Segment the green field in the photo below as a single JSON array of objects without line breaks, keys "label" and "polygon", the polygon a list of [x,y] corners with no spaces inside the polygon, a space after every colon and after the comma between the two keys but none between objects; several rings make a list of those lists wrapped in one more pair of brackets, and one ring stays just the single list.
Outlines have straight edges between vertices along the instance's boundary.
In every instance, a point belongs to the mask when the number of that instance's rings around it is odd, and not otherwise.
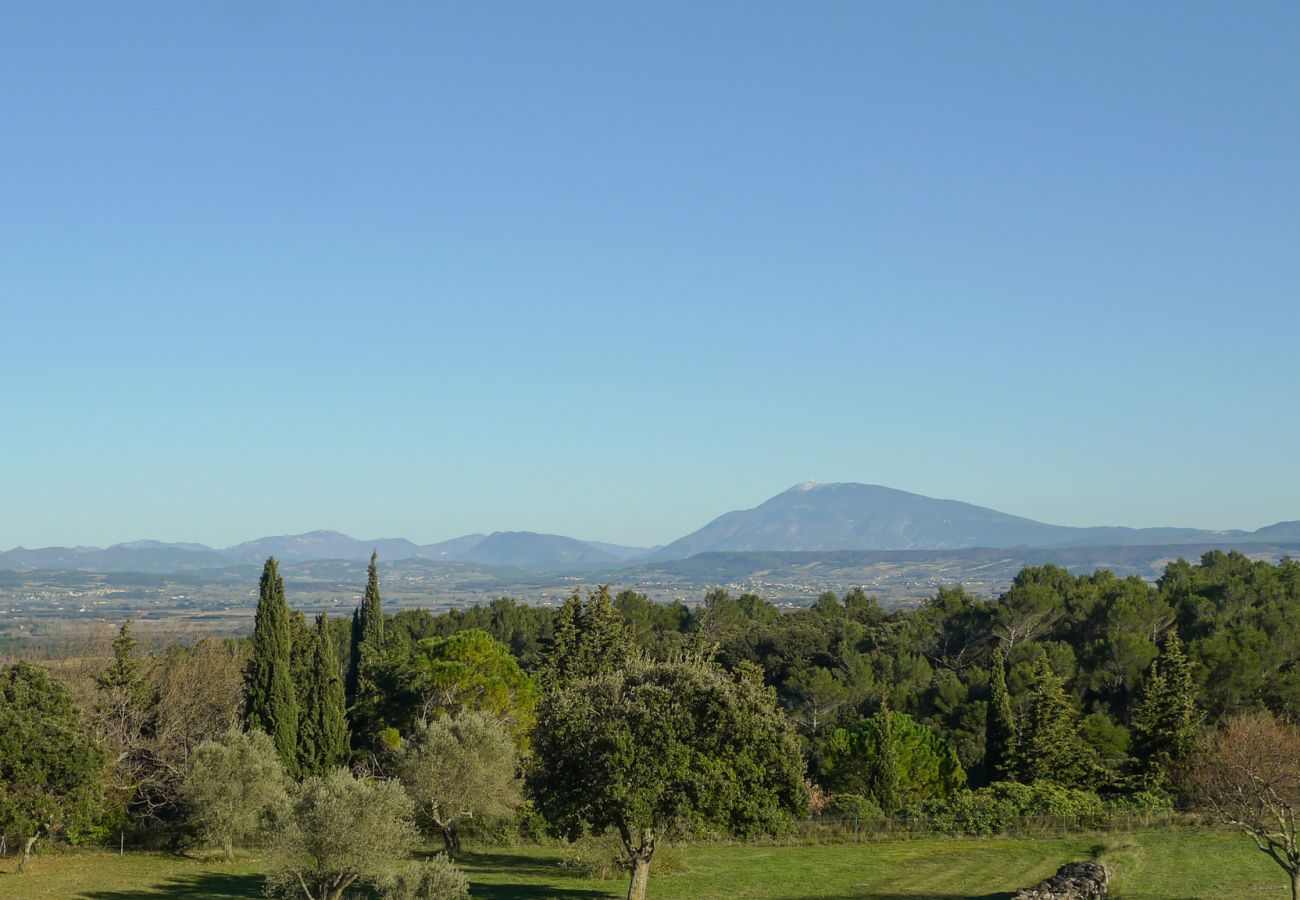
[{"label": "green field", "polygon": [[[1215,898],[1290,897],[1282,872],[1240,836],[1210,832],[1172,829],[1129,834],[1040,839],[935,839],[816,846],[704,845],[685,848],[686,871],[652,878],[650,892],[654,898],[766,898],[786,900],[821,898],[872,898],[890,900],[909,898],[998,898],[1047,876],[1065,861],[1099,856],[1117,870],[1114,896],[1128,900],[1151,898]],[[261,896],[261,880],[255,855],[232,864],[163,854],[85,851],[42,855],[26,875],[14,875],[15,859],[0,860],[0,896],[9,900],[44,897],[116,900],[138,897],[216,898]],[[474,897],[501,899],[621,897],[627,888],[622,881],[601,881],[574,877],[558,866],[559,849],[531,847],[491,848],[467,855],[462,863],[471,876]]]}]

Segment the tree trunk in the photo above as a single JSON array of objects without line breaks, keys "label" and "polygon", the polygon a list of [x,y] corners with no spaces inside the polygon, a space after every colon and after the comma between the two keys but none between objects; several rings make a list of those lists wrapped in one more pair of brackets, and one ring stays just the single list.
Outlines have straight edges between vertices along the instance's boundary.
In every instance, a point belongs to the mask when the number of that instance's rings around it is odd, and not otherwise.
[{"label": "tree trunk", "polygon": [[234,862],[233,837],[231,836],[226,836],[223,841],[223,853],[225,861],[230,862]]},{"label": "tree trunk", "polygon": [[444,843],[444,848],[449,858],[454,858],[460,855],[462,847],[459,833],[454,824],[439,826]]},{"label": "tree trunk", "polygon": [[652,850],[633,854],[631,858],[631,880],[626,900],[645,900],[647,892]]},{"label": "tree trunk", "polygon": [[1300,867],[1289,871],[1292,900],[1300,900]]},{"label": "tree trunk", "polygon": [[20,873],[26,872],[28,868],[33,847],[39,837],[39,830],[29,838],[28,838],[24,845],[23,854],[18,866],[17,871]]}]

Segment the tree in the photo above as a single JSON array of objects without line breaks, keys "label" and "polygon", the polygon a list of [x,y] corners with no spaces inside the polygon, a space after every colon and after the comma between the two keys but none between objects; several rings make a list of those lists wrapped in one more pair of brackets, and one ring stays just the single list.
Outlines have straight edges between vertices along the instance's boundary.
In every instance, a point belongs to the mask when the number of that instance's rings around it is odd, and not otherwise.
[{"label": "tree", "polygon": [[1015,772],[1016,750],[1016,735],[1014,715],[1006,682],[1005,661],[1001,647],[997,647],[993,654],[990,684],[990,698],[987,711],[984,767],[986,779],[991,782],[1010,780]]},{"label": "tree", "polygon": [[251,655],[246,672],[246,695],[245,718],[248,728],[262,730],[272,737],[287,772],[292,776],[297,770],[298,706],[292,672],[292,656],[289,608],[286,603],[283,583],[276,559],[271,556],[265,563],[259,587],[259,602],[256,610]]},{"label": "tree", "polygon": [[116,804],[148,817],[153,810],[153,788],[157,771],[152,744],[153,718],[150,690],[128,621],[123,624],[112,644],[113,660],[95,679],[97,693],[94,711],[98,736],[107,753],[110,784],[117,797]]},{"label": "tree", "polygon": [[100,781],[104,760],[102,752],[87,730],[67,689],[42,668],[21,662],[0,670],[0,835],[14,835],[24,839],[20,870],[26,870],[33,847],[41,835],[61,830],[75,840],[86,835],[94,826],[102,805]]},{"label": "tree", "polygon": [[828,723],[832,715],[849,701],[850,694],[843,682],[830,671],[818,666],[800,665],[791,674],[786,683],[786,693],[791,697],[794,716],[799,725],[805,729],[809,735],[816,736]]},{"label": "tree", "polygon": [[420,642],[413,657],[416,684],[415,690],[420,699],[419,718],[425,720],[460,710],[484,711],[506,722],[518,742],[522,745],[533,726],[539,692],[532,678],[522,671],[507,647],[481,630],[469,629],[445,638],[429,638]]},{"label": "tree", "polygon": [[1230,718],[1216,735],[1206,757],[1190,771],[1189,782],[1193,795],[1212,810],[1222,822],[1249,836],[1258,848],[1276,862],[1288,876],[1293,900],[1300,900],[1300,837],[1297,833],[1297,813],[1300,809],[1300,733],[1295,726],[1279,723],[1270,713],[1260,712]]},{"label": "tree", "polygon": [[1029,783],[1040,780],[1047,780],[1070,786],[1079,783],[1083,772],[1082,745],[1078,737],[1079,714],[1065,692],[1063,680],[1052,671],[1046,657],[1041,657],[1037,665],[1029,694],[1029,707],[1018,739],[1017,770],[1020,780]]},{"label": "tree", "polygon": [[556,623],[553,642],[544,664],[543,683],[549,685],[590,677],[619,668],[636,654],[630,631],[614,605],[608,586],[601,586],[597,591],[589,591],[584,603],[577,588],[561,609]]},{"label": "tree", "polygon": [[598,834],[612,828],[620,838],[632,869],[628,900],[644,899],[655,842],[676,826],[703,826],[742,835],[780,831],[808,807],[799,740],[754,666],[742,666],[734,676],[703,660],[656,662],[634,660],[624,667],[569,681],[549,691],[540,705],[528,785],[538,809],[556,831],[572,840],[588,829]]},{"label": "tree", "polygon": [[367,582],[361,605],[354,612],[353,616],[347,689],[347,698],[349,705],[356,702],[363,685],[363,670],[369,661],[382,650],[384,639],[384,620],[377,565],[377,549],[372,554],[367,570]]},{"label": "tree", "polygon": [[1177,633],[1171,631],[1143,686],[1132,720],[1133,754],[1137,761],[1140,773],[1149,786],[1159,788],[1165,786],[1176,769],[1189,762],[1197,744],[1202,721],[1195,702],[1195,686],[1190,663],[1183,652],[1182,645]]},{"label": "tree", "polygon": [[459,824],[465,820],[488,821],[506,818],[517,810],[522,801],[517,775],[518,755],[510,732],[502,721],[486,712],[462,711],[422,723],[405,743],[397,769],[398,777],[416,806],[417,814],[427,820],[442,839],[449,855],[460,853]]},{"label": "tree", "polygon": [[283,896],[299,896],[311,900],[338,900],[353,883],[362,882],[378,885],[399,874],[401,864],[418,842],[410,801],[396,781],[358,779],[342,767],[327,773],[307,778],[295,789],[284,826],[278,831],[271,846],[268,861],[268,889]]},{"label": "tree", "polygon": [[227,861],[234,859],[234,846],[237,839],[264,832],[287,802],[286,776],[277,747],[269,736],[258,730],[245,732],[233,728],[218,741],[205,741],[196,748],[182,791],[187,817],[202,843],[220,846]]},{"label": "tree", "polygon": [[888,814],[896,812],[900,805],[900,770],[898,750],[895,740],[894,729],[894,720],[886,700],[880,710],[876,732],[876,749],[871,768],[871,783],[872,793],[881,809]]},{"label": "tree", "polygon": [[299,728],[299,769],[305,774],[320,774],[346,762],[349,752],[349,739],[343,683],[339,671],[338,657],[328,626],[326,612],[318,615],[308,641],[310,654],[306,665],[305,680],[301,693],[304,700],[301,710]]}]

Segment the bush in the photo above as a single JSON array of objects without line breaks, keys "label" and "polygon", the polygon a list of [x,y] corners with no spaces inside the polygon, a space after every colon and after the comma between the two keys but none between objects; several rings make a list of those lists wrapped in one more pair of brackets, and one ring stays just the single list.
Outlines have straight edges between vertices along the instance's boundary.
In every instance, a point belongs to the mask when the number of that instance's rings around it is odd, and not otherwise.
[{"label": "bush", "polygon": [[872,799],[861,795],[844,793],[833,795],[823,814],[828,817],[852,820],[856,825],[861,826],[879,823],[885,819],[885,814],[877,803]]},{"label": "bush", "polygon": [[925,824],[936,831],[955,834],[986,835],[1043,825],[1078,827],[1097,826],[1106,820],[1106,806],[1096,793],[1062,786],[1052,782],[1041,781],[1028,785],[1010,782],[997,783],[975,791],[959,791],[944,801],[935,801],[908,809],[905,817]]},{"label": "bush", "polygon": [[444,854],[439,854],[429,859],[410,862],[394,875],[380,883],[381,896],[386,900],[464,900],[469,897],[469,882],[464,873]]},{"label": "bush", "polygon": [[[631,870],[630,861],[620,839],[610,832],[600,836],[585,836],[566,846],[559,863],[582,877],[603,880],[613,880],[627,877]],[[669,844],[662,844],[657,846],[651,862],[651,875],[672,875],[685,870],[685,856],[679,848]]]}]

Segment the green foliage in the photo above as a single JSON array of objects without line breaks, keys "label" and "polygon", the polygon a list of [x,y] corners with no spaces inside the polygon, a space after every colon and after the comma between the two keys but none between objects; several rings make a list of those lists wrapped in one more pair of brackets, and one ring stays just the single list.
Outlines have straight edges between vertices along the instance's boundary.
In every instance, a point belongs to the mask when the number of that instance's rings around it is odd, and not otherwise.
[{"label": "green foliage", "polygon": [[545,660],[542,675],[544,686],[558,685],[614,671],[627,663],[634,655],[634,646],[630,630],[615,607],[607,585],[588,592],[585,603],[577,589],[560,610],[555,626],[553,641]]},{"label": "green foliage", "polygon": [[445,855],[440,854],[430,858],[406,863],[394,875],[379,881],[380,895],[384,900],[466,900],[469,896],[469,882],[465,874]]},{"label": "green foliage", "polygon": [[95,835],[102,808],[101,776],[105,757],[80,716],[67,689],[42,668],[23,662],[0,669],[0,835],[28,839],[50,832],[61,832],[75,842]]},{"label": "green foliage", "polygon": [[339,673],[337,653],[328,627],[327,614],[322,612],[318,617],[307,641],[309,656],[300,689],[302,700],[298,739],[298,765],[302,774],[320,774],[346,762],[349,755],[349,735],[346,717],[344,685]]},{"label": "green foliage", "polygon": [[421,698],[419,716],[429,718],[462,710],[484,711],[507,722],[516,739],[522,743],[533,726],[539,693],[533,679],[522,671],[507,647],[485,632],[476,629],[458,632],[448,638],[428,638],[419,643],[413,657],[414,693]]},{"label": "green foliage", "polygon": [[939,832],[974,835],[988,835],[1032,827],[1034,819],[1048,818],[1053,821],[1045,824],[1088,827],[1100,824],[1105,820],[1107,809],[1100,797],[1093,792],[1070,788],[1044,781],[1031,784],[1001,782],[973,791],[961,790],[945,800],[938,800],[910,808],[906,815]]},{"label": "green foliage", "polygon": [[349,663],[344,692],[349,711],[351,732],[359,748],[366,748],[377,731],[391,724],[385,717],[386,692],[381,671],[391,666],[386,654],[385,625],[377,565],[377,552],[372,552],[367,571],[367,583],[360,606],[354,611],[350,639]]},{"label": "green foliage", "polygon": [[1195,702],[1196,693],[1191,664],[1184,654],[1177,632],[1171,632],[1167,637],[1159,658],[1153,665],[1133,714],[1132,727],[1134,753],[1140,775],[1148,786],[1159,789],[1168,784],[1175,770],[1191,761],[1202,729],[1202,719]]},{"label": "green foliage", "polygon": [[283,811],[287,798],[287,779],[278,752],[271,738],[259,731],[244,732],[232,729],[219,741],[206,741],[195,748],[182,789],[182,801],[189,824],[202,844],[221,847],[227,859],[233,859],[234,844],[240,839],[262,836],[275,824],[277,814]]},{"label": "green foliage", "polygon": [[828,782],[835,791],[870,796],[888,814],[902,806],[948,795],[964,786],[966,777],[954,750],[933,728],[916,722],[910,715],[885,709],[852,728],[841,728],[833,732],[824,744],[820,757]]},{"label": "green foliage", "polygon": [[1017,771],[1019,779],[1024,782],[1049,781],[1072,785],[1079,783],[1087,773],[1082,744],[1078,736],[1078,712],[1064,691],[1064,680],[1053,672],[1045,658],[1040,658],[1029,690],[1028,707],[1019,736]]},{"label": "green foliage", "polygon": [[292,775],[297,771],[298,704],[292,669],[292,657],[290,612],[285,599],[284,587],[275,558],[271,556],[265,563],[259,587],[259,599],[255,616],[251,655],[246,672],[245,720],[248,728],[262,730],[272,737],[286,771]]},{"label": "green foliage", "polygon": [[986,779],[991,782],[1010,780],[1015,771],[1016,753],[1016,731],[1010,696],[1006,685],[1005,658],[1000,646],[993,653],[990,681],[990,698],[987,710],[984,769]]},{"label": "green foliage", "polygon": [[510,731],[500,720],[486,712],[462,710],[448,716],[436,718],[417,726],[413,734],[403,743],[396,771],[419,816],[442,838],[448,853],[454,854],[460,851],[459,827],[465,820],[488,823],[514,815],[522,801],[517,774],[518,756]]},{"label": "green foliage", "polygon": [[528,782],[536,807],[556,831],[572,840],[587,831],[616,830],[633,862],[633,894],[642,894],[655,843],[676,829],[716,829],[741,836],[782,831],[808,806],[799,741],[771,694],[749,666],[733,676],[708,663],[687,660],[678,662],[634,662],[626,668],[568,682],[548,692],[541,703]]},{"label": "green foliage", "polygon": [[268,856],[267,891],[283,896],[303,896],[317,900],[337,900],[356,882],[380,885],[396,876],[418,840],[412,817],[411,804],[396,781],[358,779],[341,767],[323,775],[308,777],[294,791],[284,825],[276,831]]}]

